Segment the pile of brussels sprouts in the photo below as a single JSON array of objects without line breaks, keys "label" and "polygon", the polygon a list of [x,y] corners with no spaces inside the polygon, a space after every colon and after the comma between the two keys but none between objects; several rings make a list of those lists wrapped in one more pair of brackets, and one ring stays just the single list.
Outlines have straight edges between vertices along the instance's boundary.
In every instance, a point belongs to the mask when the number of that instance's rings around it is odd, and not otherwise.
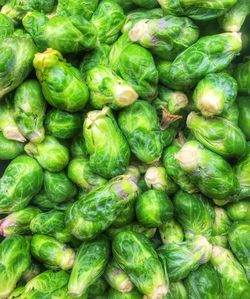
[{"label": "pile of brussels sprouts", "polygon": [[250,299],[250,0],[24,0],[0,0],[0,167],[2,172],[0,182],[0,299]]}]

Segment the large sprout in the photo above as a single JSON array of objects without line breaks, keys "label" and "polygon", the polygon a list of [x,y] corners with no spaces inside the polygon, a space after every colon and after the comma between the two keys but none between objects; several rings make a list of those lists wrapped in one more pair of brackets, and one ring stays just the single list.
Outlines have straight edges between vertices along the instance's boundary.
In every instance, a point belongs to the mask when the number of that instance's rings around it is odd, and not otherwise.
[{"label": "large sprout", "polygon": [[219,199],[223,199],[229,196],[232,196],[236,191],[237,184],[235,175],[232,168],[230,164],[220,156],[216,154],[211,151],[206,149],[198,142],[194,140],[186,142],[180,150],[175,156],[181,168],[184,172],[190,176],[192,182],[197,185],[203,194],[211,198]]},{"label": "large sprout", "polygon": [[[74,67],[71,64],[67,63],[60,53],[57,51],[52,49],[48,49],[42,53],[37,53],[34,59],[33,63],[36,70],[36,74],[41,85],[43,93],[45,98],[49,103],[51,105],[59,109],[68,111],[69,112],[76,112],[84,108],[89,96],[88,88],[83,80],[79,71]],[[59,77],[58,74],[62,74]]]},{"label": "large sprout", "polygon": [[[128,204],[136,198],[138,194],[138,188],[136,184],[132,182],[130,178],[122,176],[112,180],[107,184],[83,196],[77,201],[76,201],[68,211],[66,218],[66,223],[68,226],[72,235],[81,240],[87,240],[93,238],[105,230],[111,225],[126,206]],[[93,210],[94,206],[98,207]]]},{"label": "large sprout", "polygon": [[[32,70],[32,63],[37,49],[31,38],[28,34],[20,34],[19,36],[15,35],[0,39],[0,58],[1,62],[0,75],[0,98],[20,85]],[[22,54],[25,53],[25,55]]]},{"label": "large sprout", "polygon": [[192,111],[188,116],[187,121],[187,126],[198,141],[202,143],[207,148],[216,153],[224,157],[239,157],[245,154],[247,145],[245,136],[238,126],[222,117],[206,118],[199,115]]},{"label": "large sprout", "polygon": [[171,88],[178,90],[188,89],[192,87],[201,79],[209,73],[221,71],[226,68],[241,50],[242,44],[240,33],[223,33],[220,34],[202,37],[194,44],[177,56],[175,60],[171,63],[167,63],[164,68],[159,68],[160,81],[165,85]]},{"label": "large sprout", "polygon": [[113,0],[102,0],[93,14],[91,18],[91,21],[97,29],[99,42],[103,43],[110,44],[114,43],[118,38],[123,24],[125,19],[125,16],[121,7]]},{"label": "large sprout", "polygon": [[118,291],[123,293],[127,293],[131,291],[134,287],[133,284],[128,276],[119,266],[115,260],[111,260],[107,265],[104,275],[105,278],[109,285],[114,289]]},{"label": "large sprout", "polygon": [[168,282],[165,276],[163,268],[157,255],[150,242],[143,234],[130,231],[125,231],[119,233],[115,236],[113,241],[112,248],[113,254],[115,259],[120,266],[129,276],[131,280],[141,293],[150,297],[151,298],[158,298],[162,297],[167,294],[168,290]]},{"label": "large sprout", "polygon": [[190,273],[186,280],[185,279],[185,284],[188,294],[188,298],[192,299],[196,299],[201,298],[208,299],[221,298],[222,294],[222,290],[220,278],[217,272],[210,263],[206,263],[208,264],[202,265],[196,270]]},{"label": "large sprout", "polygon": [[31,200],[40,190],[42,186],[43,180],[43,174],[42,169],[39,165],[34,159],[29,157],[25,155],[21,155],[16,158],[9,164],[0,180],[0,213],[9,213],[20,210],[27,206]]},{"label": "large sprout", "polygon": [[67,270],[71,269],[74,263],[75,258],[75,254],[73,249],[67,246],[63,243],[59,241],[52,237],[40,234],[36,234],[32,236],[31,243],[31,254],[37,259],[42,262],[49,267],[56,269],[60,269]]},{"label": "large sprout", "polygon": [[31,220],[29,228],[33,234],[41,234],[50,236],[56,238],[58,241],[63,242],[68,242],[72,240],[72,238],[68,229],[65,224],[65,215],[64,211],[55,210],[51,210],[47,212],[40,213],[37,215]]},{"label": "large sprout", "polygon": [[129,37],[132,41],[137,43],[146,48],[150,49],[151,52],[157,56],[163,59],[172,60],[180,53],[196,42],[199,36],[199,29],[190,19],[172,16],[168,16],[158,19],[154,19],[148,18],[140,20],[136,22],[129,32]]},{"label": "large sprout", "polygon": [[37,1],[31,0],[8,0],[7,2],[6,0],[1,10],[2,13],[11,18],[16,25],[20,23],[27,12],[36,11],[38,11],[46,13],[46,14],[52,12],[55,6],[56,2],[55,0],[35,0]]},{"label": "large sprout", "polygon": [[0,233],[5,237],[6,237],[18,234],[25,234],[30,232],[30,227],[29,229],[30,222],[41,212],[38,208],[30,206],[25,208],[21,210],[10,214],[0,221]]},{"label": "large sprout", "polygon": [[92,111],[88,113],[85,119],[83,127],[83,132],[86,144],[86,147],[90,157],[89,161],[91,169],[96,173],[104,177],[109,178],[123,173],[128,165],[130,157],[130,150],[126,140],[119,128],[113,115],[111,111],[108,107],[104,107],[101,111]]},{"label": "large sprout", "polygon": [[28,155],[29,155],[35,158],[43,168],[49,171],[54,172],[58,172],[65,168],[68,163],[69,157],[69,152],[66,146],[62,145],[55,137],[50,136],[46,136],[42,143],[39,144],[29,143],[24,148]]},{"label": "large sprout", "polygon": [[104,238],[100,238],[97,240],[83,243],[80,247],[76,257],[70,277],[68,285],[68,291],[70,295],[78,297],[82,295],[87,292],[88,287],[92,284],[104,273],[106,265],[108,261],[109,255],[109,242]]},{"label": "large sprout", "polygon": [[[22,22],[25,29],[31,35],[40,51],[44,51],[48,48],[52,48],[62,53],[76,53],[85,50],[93,49],[97,43],[97,32],[95,26],[90,22],[80,15],[66,17],[64,16],[53,16],[50,18],[43,13],[35,12],[30,12],[23,18]],[[66,35],[69,38],[65,38]]]},{"label": "large sprout", "polygon": [[189,241],[185,241],[180,243],[170,243],[164,245],[158,249],[158,253],[163,263],[166,267],[169,278],[171,282],[176,282],[187,277],[190,273],[198,268],[202,264],[204,264],[209,261],[212,251],[212,245],[208,242],[206,238],[201,236],[196,236],[193,240]]},{"label": "large sprout", "polygon": [[98,5],[99,0],[58,0],[58,4],[57,6],[56,13],[57,15],[70,16],[75,16],[80,15],[84,17],[85,19],[89,20],[94,12]]},{"label": "large sprout", "polygon": [[0,282],[1,280],[0,289],[0,298],[7,298],[14,289],[16,285],[22,276],[29,267],[31,262],[30,251],[30,243],[27,237],[17,235],[17,236],[8,237],[3,240],[0,245],[0,261],[1,265],[0,274]]},{"label": "large sprout", "polygon": [[150,190],[141,194],[138,198],[136,202],[136,215],[137,219],[143,226],[148,227],[157,227],[165,223],[173,217],[173,207],[172,203],[168,197],[165,192],[157,190]]},{"label": "large sprout", "polygon": [[35,143],[39,143],[43,141],[45,133],[43,126],[43,122],[45,117],[46,105],[45,101],[43,97],[41,88],[37,80],[27,80],[19,86],[16,90],[14,98],[14,118],[17,125],[21,133],[30,141]]},{"label": "large sprout", "polygon": [[90,90],[90,103],[94,108],[99,109],[103,108],[103,106],[107,105],[116,110],[130,105],[138,99],[138,95],[132,87],[130,83],[122,79],[118,76],[109,68],[100,64],[99,66],[94,67],[87,72],[87,77],[86,81],[88,86]]},{"label": "large sprout", "polygon": [[180,16],[186,15],[195,20],[202,20],[200,21],[215,19],[220,16],[225,14],[238,0],[197,0],[193,1],[185,0],[172,1],[166,0],[157,0],[161,6],[165,14],[170,14]]},{"label": "large sprout", "polygon": [[184,230],[186,239],[193,239],[197,235],[202,235],[207,238],[211,237],[213,224],[215,217],[215,213],[213,208],[206,198],[199,194],[198,195],[194,194],[189,194],[183,191],[178,191],[174,198],[174,202],[175,216],[177,220],[181,225]]},{"label": "large sprout", "polygon": [[243,298],[247,298],[249,295],[250,287],[245,273],[241,265],[236,259],[230,250],[218,246],[214,246],[212,251],[211,262],[214,267],[219,274],[220,279],[222,284],[222,295],[226,298],[230,299]]},{"label": "large sprout", "polygon": [[109,57],[110,61],[110,65],[118,75],[122,77],[125,80],[131,83],[133,87],[142,99],[149,100],[153,100],[157,95],[158,72],[157,71],[154,60],[150,52],[146,49],[136,44],[133,44],[129,38],[127,33],[124,33],[113,45]]},{"label": "large sprout", "polygon": [[8,139],[4,136],[2,132],[0,132],[0,160],[10,160],[15,158],[23,152],[24,148],[24,147],[23,143],[13,140]]},{"label": "large sprout", "polygon": [[90,166],[89,160],[87,158],[79,156],[71,160],[68,166],[68,176],[70,179],[72,181],[78,186],[82,188],[88,192],[108,183],[106,179],[93,172]]},{"label": "large sprout", "polygon": [[119,114],[118,119],[118,123],[122,131],[126,137],[131,148],[131,150],[136,156],[140,160],[149,164],[158,161],[161,155],[163,147],[161,140],[161,133],[159,121],[157,117],[156,110],[146,101],[139,100],[130,106],[122,110]]},{"label": "large sprout", "polygon": [[199,82],[194,91],[193,96],[193,100],[196,108],[201,111],[202,114],[206,117],[210,117],[216,115],[220,115],[231,107],[235,100],[237,95],[238,89],[236,80],[228,74],[223,72],[219,73],[213,73],[209,74]]}]

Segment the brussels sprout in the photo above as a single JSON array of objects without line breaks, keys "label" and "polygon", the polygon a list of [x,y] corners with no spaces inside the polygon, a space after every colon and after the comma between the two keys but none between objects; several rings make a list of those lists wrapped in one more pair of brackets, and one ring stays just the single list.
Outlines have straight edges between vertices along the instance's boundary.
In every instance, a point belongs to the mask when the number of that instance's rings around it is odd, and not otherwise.
[{"label": "brussels sprout", "polygon": [[147,169],[147,170],[145,174],[145,181],[148,187],[156,190],[163,191],[170,195],[174,194],[178,189],[177,185],[173,182],[171,178],[167,175],[166,170],[164,167],[160,166],[152,166]]},{"label": "brussels sprout", "polygon": [[128,32],[134,25],[136,23],[144,19],[158,19],[163,17],[163,12],[160,8],[157,8],[149,10],[143,9],[138,9],[134,11],[131,11],[126,17],[124,24],[122,28],[122,32]]},{"label": "brussels sprout", "polygon": [[155,108],[160,112],[162,111],[162,106],[166,108],[169,112],[173,114],[181,112],[183,108],[185,108],[188,104],[188,98],[186,94],[182,92],[178,91],[171,90],[163,86],[159,86],[159,97],[152,103]]},{"label": "brussels sprout", "polygon": [[222,27],[224,31],[239,32],[247,16],[250,12],[250,2],[247,0],[238,0],[234,6],[221,18],[220,22]]},{"label": "brussels sprout", "polygon": [[54,268],[56,269],[60,268],[64,270],[68,270],[72,268],[75,258],[75,254],[73,249],[60,242],[54,238],[49,236],[38,234],[32,235],[31,244],[31,253],[37,260],[41,261],[48,267]]},{"label": "brussels sprout", "polygon": [[223,199],[235,193],[237,185],[236,178],[233,171],[231,165],[227,162],[220,156],[204,148],[201,144],[196,141],[187,141],[184,145],[179,152],[175,155],[175,159],[178,161],[179,165],[184,172],[189,175],[192,181],[200,190],[203,194],[210,198]]},{"label": "brussels sprout", "polygon": [[6,213],[8,214],[12,212],[18,211],[22,209],[27,206],[33,197],[39,192],[42,185],[43,179],[43,174],[42,169],[37,162],[33,159],[25,155],[21,155],[14,159],[6,168],[4,173],[0,180],[0,214]]},{"label": "brussels sprout", "polygon": [[127,177],[120,176],[105,185],[83,196],[77,201],[72,206],[69,210],[66,217],[66,223],[68,226],[72,235],[81,240],[85,240],[93,238],[100,233],[108,228],[129,202],[133,201],[137,197],[138,191],[138,187]]},{"label": "brussels sprout", "polygon": [[[40,82],[42,87],[43,93],[47,101],[53,106],[59,109],[65,110],[69,112],[75,112],[81,110],[85,105],[88,99],[89,95],[88,89],[86,85],[82,79],[79,71],[75,68],[66,62],[58,51],[52,49],[48,49],[43,53],[37,53],[34,60],[34,67],[35,67],[37,76]],[[58,74],[62,74],[59,77]]]},{"label": "brussels sprout", "polygon": [[103,108],[103,106],[108,105],[113,109],[119,109],[130,105],[135,102],[138,97],[137,93],[135,92],[130,83],[125,81],[118,76],[109,68],[103,65],[99,65],[91,69],[87,73],[87,77],[86,81],[90,91],[90,102],[93,107],[97,109]]},{"label": "brussels sprout", "polygon": [[96,67],[100,65],[108,66],[109,64],[109,55],[112,47],[106,44],[100,44],[100,45],[90,52],[86,54],[81,62],[80,67],[79,69],[83,78],[87,77],[86,76],[86,73],[93,68]]},{"label": "brussels sprout", "polygon": [[246,140],[244,135],[237,125],[223,118],[219,117],[209,118],[205,118],[194,112],[192,112],[188,115],[187,122],[187,126],[198,141],[202,143],[206,147],[212,151],[224,157],[240,157],[245,153],[247,144],[246,145]]},{"label": "brussels sprout", "polygon": [[11,19],[7,16],[1,13],[0,14],[0,38],[4,38],[10,36],[14,33],[14,25]]},{"label": "brussels sprout", "polygon": [[243,132],[246,137],[247,140],[250,140],[250,97],[238,97],[237,102],[239,109],[239,126]]},{"label": "brussels sprout", "polygon": [[194,44],[177,56],[172,64],[167,63],[167,65],[163,64],[159,72],[162,83],[170,88],[178,90],[187,89],[194,86],[197,82],[209,73],[221,71],[226,68],[235,57],[241,50],[242,45],[241,38],[239,33],[222,33],[222,34],[207,36],[201,38]]},{"label": "brussels sprout", "polygon": [[164,14],[168,14],[180,16],[185,15],[195,20],[203,20],[201,21],[215,19],[220,16],[225,14],[238,0],[223,0],[219,1],[209,0],[197,0],[193,1],[185,0],[174,1],[162,0],[157,0],[162,8],[164,12]]},{"label": "brussels sprout", "polygon": [[83,157],[87,157],[88,155],[86,148],[85,141],[82,137],[82,133],[81,133],[77,135],[71,140],[70,149],[70,153],[72,158]]},{"label": "brussels sprout", "polygon": [[166,223],[160,226],[159,229],[160,234],[161,238],[163,244],[178,243],[182,242],[184,239],[184,235],[182,227],[180,226],[178,222],[176,222],[173,218]]},{"label": "brussels sprout", "polygon": [[31,262],[30,251],[30,245],[28,239],[22,236],[16,235],[17,236],[12,236],[4,239],[0,244],[0,261],[1,265],[0,274],[0,282],[1,280],[0,289],[0,298],[7,298],[10,293],[14,290],[17,283],[22,276],[29,267]]},{"label": "brussels sprout", "polygon": [[78,297],[85,293],[88,287],[93,283],[104,273],[106,265],[108,261],[109,255],[109,244],[106,238],[101,238],[96,240],[88,242],[83,243],[79,249],[75,261],[70,277],[68,285],[68,290],[70,295]]},{"label": "brussels sprout", "polygon": [[129,292],[123,293],[125,292],[121,292],[112,288],[110,288],[108,293],[107,295],[109,299],[142,299],[143,297],[143,295],[136,290],[132,290]]},{"label": "brussels sprout", "polygon": [[145,192],[141,195],[139,197],[136,202],[136,215],[137,219],[143,226],[148,227],[157,227],[165,223],[173,217],[173,207],[172,203],[165,192],[153,189]]},{"label": "brussels sprout", "polygon": [[46,130],[48,134],[58,138],[65,139],[71,138],[75,136],[80,129],[82,124],[81,115],[78,113],[74,113],[74,114],[63,111],[56,109],[52,109],[52,110],[48,112],[46,116],[45,123]]},{"label": "brussels sprout", "polygon": [[90,155],[89,164],[91,169],[96,173],[106,178],[110,178],[123,173],[128,165],[130,157],[130,151],[129,147],[125,138],[122,134],[119,128],[111,111],[108,107],[104,107],[101,111],[92,111],[88,113],[84,122],[83,130],[83,134],[86,142],[86,146],[87,150]]},{"label": "brussels sprout", "polygon": [[0,160],[8,160],[16,158],[19,155],[23,152],[24,148],[23,144],[17,141],[8,139],[6,138],[5,137],[1,131],[0,134]]},{"label": "brussels sprout", "polygon": [[173,60],[177,55],[197,41],[199,34],[199,29],[190,19],[172,16],[166,16],[159,19],[154,19],[148,18],[140,20],[136,23],[129,32],[129,36],[132,41],[138,43],[142,46],[151,50],[152,53],[159,57],[163,59],[169,60]]},{"label": "brussels sprout", "polygon": [[19,211],[11,213],[3,219],[1,219],[0,226],[0,233],[5,237],[12,236],[12,235],[29,233],[30,231],[29,226],[31,221],[36,215],[40,213],[40,209],[33,207],[28,207]]},{"label": "brussels sprout", "polygon": [[250,168],[250,153],[248,153],[245,157],[236,164],[234,168],[237,180],[238,180],[239,187],[238,190],[238,194],[236,195],[236,199],[244,199],[250,196],[250,178],[249,174]]},{"label": "brussels sprout", "polygon": [[99,0],[58,0],[58,4],[57,6],[56,13],[57,15],[68,16],[82,16],[86,19],[89,20],[96,9],[98,5]]},{"label": "brussels sprout", "polygon": [[147,228],[138,223],[134,222],[135,223],[131,223],[122,227],[116,228],[110,227],[106,232],[110,239],[113,239],[115,236],[117,234],[124,231],[130,231],[137,232],[143,234],[149,239],[153,238],[156,232],[156,228]]},{"label": "brussels sprout", "polygon": [[[220,116],[226,119],[231,122],[237,126],[239,126],[239,115],[240,113],[239,108],[237,104],[238,103],[235,103],[225,111],[224,110],[223,114]],[[241,127],[241,129],[243,132],[246,137],[246,134],[245,134],[243,129]]]},{"label": "brussels sprout", "polygon": [[158,253],[163,263],[166,267],[169,278],[171,282],[175,282],[185,278],[193,271],[197,269],[201,264],[204,264],[209,261],[212,251],[212,245],[208,243],[207,238],[200,236],[196,236],[193,240],[189,241],[185,241],[181,243],[172,243],[166,244],[159,248]]},{"label": "brussels sprout", "polygon": [[155,65],[154,60],[150,52],[144,48],[136,44],[133,44],[129,38],[127,33],[124,33],[114,44],[110,53],[109,57],[110,61],[110,65],[116,73],[120,76],[126,81],[130,82],[135,90],[139,95],[142,99],[149,100],[153,100],[157,95],[158,73]]},{"label": "brussels sprout", "polygon": [[39,143],[43,141],[44,137],[44,132],[43,123],[45,115],[46,105],[45,101],[43,97],[41,88],[39,84],[36,80],[27,80],[18,87],[15,92],[14,101],[14,118],[17,125],[20,131],[26,138],[34,143]]},{"label": "brussels sprout", "polygon": [[54,295],[58,289],[59,290],[66,286],[68,281],[69,277],[68,273],[64,271],[58,271],[48,270],[41,273],[28,282],[24,288],[24,291],[20,299],[31,298],[45,298],[68,299],[68,297],[60,297],[54,296]]},{"label": "brussels sprout", "polygon": [[70,181],[65,172],[61,171],[62,172],[55,173],[47,171],[45,171],[44,174],[44,190],[46,194],[51,201],[55,203],[61,203],[66,201],[70,199],[75,196],[77,192],[76,188],[72,182]]},{"label": "brussels sprout", "polygon": [[212,253],[211,262],[214,267],[219,274],[222,285],[222,298],[233,299],[239,298],[246,299],[250,296],[249,295],[250,287],[248,282],[244,271],[242,267],[230,251],[224,248],[218,246],[214,246]]},{"label": "brussels sprout", "polygon": [[122,110],[119,114],[118,119],[118,123],[120,127],[127,139],[130,146],[131,150],[136,156],[140,160],[149,164],[159,160],[161,155],[162,151],[161,135],[160,126],[157,116],[156,111],[147,101],[137,100],[134,104]]},{"label": "brussels sprout", "polygon": [[116,261],[112,260],[108,263],[108,264],[106,268],[104,276],[109,285],[114,289],[118,291],[123,293],[127,293],[131,291],[133,289],[133,285],[130,279],[126,273],[120,268]]},{"label": "brussels sprout", "polygon": [[50,13],[54,8],[56,1],[54,0],[35,0],[37,1],[31,0],[8,0],[6,4],[2,7],[1,12],[9,17],[17,24],[21,21],[28,11],[29,12],[34,11],[38,11],[46,13]]},{"label": "brussels sprout", "polygon": [[22,142],[26,141],[25,137],[23,136],[18,127],[14,119],[14,115],[13,106],[11,101],[9,98],[5,98],[1,103],[0,101],[0,131],[2,131],[3,136],[7,139]]},{"label": "brussels sprout", "polygon": [[67,242],[71,241],[72,238],[68,230],[65,225],[65,212],[56,210],[52,210],[47,212],[41,213],[34,217],[30,223],[30,230],[35,234],[42,234],[50,236],[56,238],[58,241],[63,242]]},{"label": "brussels sprout", "polygon": [[227,206],[227,215],[234,221],[250,221],[250,201],[244,200],[246,201],[243,201],[232,203]]},{"label": "brussels sprout", "polygon": [[91,299],[92,298],[98,299],[99,297],[97,296],[101,296],[104,295],[107,290],[108,286],[108,285],[104,279],[104,278],[101,277],[93,283],[88,289],[88,295]]},{"label": "brussels sprout", "polygon": [[1,81],[0,86],[0,98],[14,89],[21,84],[28,75],[32,69],[32,65],[33,59],[37,50],[31,38],[28,34],[20,36],[12,36],[0,39],[0,59],[1,63],[0,74]]},{"label": "brussels sprout", "polygon": [[246,222],[247,223],[237,223],[232,226],[229,232],[229,243],[232,250],[235,255],[245,270],[248,281],[250,281],[250,224]]},{"label": "brussels sprout", "polygon": [[46,136],[43,142],[39,144],[28,143],[24,148],[27,154],[28,154],[36,159],[43,168],[49,171],[54,172],[58,172],[65,168],[68,163],[69,157],[69,153],[67,148],[58,141],[55,137],[51,136]]},{"label": "brussels sprout", "polygon": [[71,160],[68,166],[68,177],[78,186],[82,188],[88,192],[97,188],[107,183],[107,180],[96,174],[91,170],[88,159],[79,156]]},{"label": "brussels sprout", "polygon": [[115,1],[111,0],[102,0],[92,16],[91,21],[97,29],[99,41],[102,43],[111,44],[115,42],[119,36],[120,31],[125,20],[125,16],[122,9]]},{"label": "brussels sprout", "polygon": [[138,289],[142,293],[146,295],[151,298],[160,298],[167,294],[168,288],[168,282],[164,272],[163,268],[157,255],[150,242],[143,234],[130,231],[124,231],[115,235],[112,246],[113,254],[116,261],[122,269],[126,272],[133,283]]},{"label": "brussels sprout", "polygon": [[31,263],[29,267],[24,273],[22,277],[21,282],[22,283],[26,284],[27,282],[31,280],[35,277],[40,274],[41,270],[41,268],[39,264],[33,261],[31,261]]},{"label": "brussels sprout", "polygon": [[194,91],[193,97],[194,103],[196,108],[201,111],[202,115],[208,117],[221,114],[229,108],[231,107],[235,100],[237,95],[237,83],[235,79],[226,73],[213,73],[209,74],[199,82]]},{"label": "brussels sprout", "polygon": [[30,12],[23,18],[22,23],[26,31],[31,35],[40,51],[44,51],[48,48],[52,48],[62,53],[75,53],[79,52],[83,50],[90,49],[94,48],[97,42],[97,33],[96,29],[92,23],[86,20],[83,16],[79,15],[66,17],[67,16],[53,16],[49,18],[42,13],[34,12]]},{"label": "brussels sprout", "polygon": [[201,298],[208,299],[222,298],[221,289],[221,284],[220,279],[218,274],[210,263],[209,263],[205,265],[201,265],[196,271],[191,272],[185,281],[185,286],[187,290],[188,294],[188,298],[193,299],[197,299]]},{"label": "brussels sprout", "polygon": [[178,144],[173,144],[166,149],[163,155],[163,163],[166,170],[167,175],[169,175],[177,185],[179,185],[181,189],[189,193],[192,193],[197,191],[196,187],[195,187],[191,181],[190,177],[186,175],[186,174],[182,169],[179,164],[177,158],[176,160],[176,155],[182,147]]},{"label": "brussels sprout", "polygon": [[210,204],[206,198],[199,194],[195,195],[196,194],[189,194],[185,192],[180,190],[175,195],[173,204],[174,204],[175,215],[176,219],[180,224],[184,230],[186,239],[193,239],[195,235],[201,235],[207,238],[211,237],[213,225],[215,217],[215,213],[213,208]]}]

